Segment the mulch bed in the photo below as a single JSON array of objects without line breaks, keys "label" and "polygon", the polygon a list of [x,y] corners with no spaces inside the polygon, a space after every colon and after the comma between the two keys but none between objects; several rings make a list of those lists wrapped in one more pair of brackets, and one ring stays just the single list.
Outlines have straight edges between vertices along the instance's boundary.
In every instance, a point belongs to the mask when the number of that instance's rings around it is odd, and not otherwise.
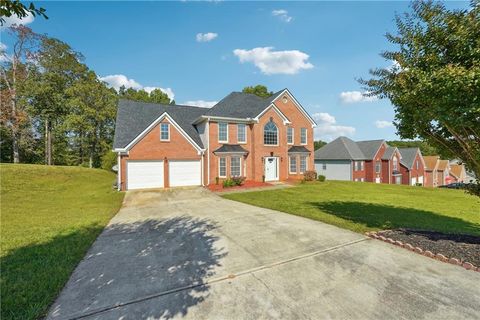
[{"label": "mulch bed", "polygon": [[210,191],[217,192],[232,191],[252,188],[265,187],[273,186],[272,184],[264,182],[251,181],[247,180],[241,186],[237,186],[225,188],[223,187],[222,183],[217,184],[219,185],[213,184],[212,184],[207,187]]},{"label": "mulch bed", "polygon": [[461,263],[468,262],[478,267],[480,266],[480,236],[449,234],[439,232],[405,229],[396,229],[394,230],[390,230],[380,231],[376,233],[378,236],[382,236],[386,238],[390,238],[396,241],[399,241],[405,244],[408,243],[415,247],[421,248],[424,251],[429,251],[435,254],[441,254],[449,258],[457,258]]}]

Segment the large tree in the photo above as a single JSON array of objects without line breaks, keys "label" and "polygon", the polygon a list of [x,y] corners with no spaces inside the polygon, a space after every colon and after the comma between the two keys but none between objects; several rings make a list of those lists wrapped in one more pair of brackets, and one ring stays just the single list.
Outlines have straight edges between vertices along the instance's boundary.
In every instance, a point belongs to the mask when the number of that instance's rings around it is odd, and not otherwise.
[{"label": "large tree", "polygon": [[395,49],[383,52],[381,55],[392,63],[391,67],[371,70],[372,79],[360,80],[369,94],[389,99],[394,106],[395,114],[395,125],[400,136],[407,139],[421,138],[439,151],[442,156],[452,158],[460,158],[480,178],[480,2],[476,0],[471,2],[471,8],[467,10],[447,10],[444,5],[438,2],[426,2],[416,1],[411,4],[412,12],[396,17],[397,33],[385,35]]},{"label": "large tree", "polygon": [[273,95],[273,92],[270,91],[269,92],[267,87],[263,85],[258,85],[254,86],[248,86],[243,88],[242,92],[245,93],[254,94],[260,97],[265,98],[269,97]]},{"label": "large tree", "polygon": [[145,91],[144,89],[140,89],[126,88],[123,85],[119,90],[118,94],[119,98],[138,101],[144,102],[164,104],[172,104],[174,100],[170,100],[170,99],[166,93],[157,88],[149,92]]},{"label": "large tree", "polygon": [[21,19],[26,17],[29,15],[38,16],[42,16],[46,19],[48,19],[45,13],[46,10],[42,7],[36,7],[32,2],[28,6],[23,3],[19,0],[1,0],[0,5],[0,25],[4,25],[5,21],[5,17],[11,17],[12,15],[16,16]]}]

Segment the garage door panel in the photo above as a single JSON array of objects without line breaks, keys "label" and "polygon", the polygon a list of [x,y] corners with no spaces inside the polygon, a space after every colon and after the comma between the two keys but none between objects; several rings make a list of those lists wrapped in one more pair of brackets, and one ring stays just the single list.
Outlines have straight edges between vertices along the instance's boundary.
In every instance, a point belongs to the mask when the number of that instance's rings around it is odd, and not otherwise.
[{"label": "garage door panel", "polygon": [[201,164],[200,160],[184,160],[186,161],[178,160],[169,160],[169,178],[171,187],[180,186],[197,186],[201,185]]},{"label": "garage door panel", "polygon": [[164,188],[164,168],[163,161],[127,161],[127,189],[130,190],[136,189],[157,188]]}]

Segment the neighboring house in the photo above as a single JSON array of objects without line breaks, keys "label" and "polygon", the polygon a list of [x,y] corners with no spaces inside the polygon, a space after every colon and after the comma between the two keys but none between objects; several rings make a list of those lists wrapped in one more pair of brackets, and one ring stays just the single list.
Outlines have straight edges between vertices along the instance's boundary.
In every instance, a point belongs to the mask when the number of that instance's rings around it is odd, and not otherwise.
[{"label": "neighboring house", "polygon": [[437,187],[438,185],[438,178],[439,176],[437,172],[440,158],[439,156],[424,156],[425,170],[425,181],[424,185],[428,187]]},{"label": "neighboring house", "polygon": [[438,161],[437,170],[437,186],[441,186],[446,185],[452,182],[452,178],[449,175],[450,166],[448,160],[440,160]]},{"label": "neighboring house", "polygon": [[209,185],[225,179],[237,176],[256,181],[280,181],[288,179],[301,179],[305,171],[313,169],[313,129],[316,125],[312,118],[288,90],[284,89],[267,98],[261,98],[255,95],[236,92],[231,93],[210,109],[188,106],[164,105],[121,100],[118,108],[114,144],[114,150],[118,155],[118,185],[120,190],[201,185]]},{"label": "neighboring house", "polygon": [[401,155],[400,168],[402,179],[402,183],[405,184],[415,185],[418,183],[424,185],[426,184],[425,161],[423,157],[419,148],[400,148],[399,150]]},{"label": "neighboring house", "polygon": [[[402,155],[399,149],[395,147],[388,146],[385,140],[373,140],[356,142],[346,137],[340,137],[315,151],[315,167],[318,174],[326,176],[327,179],[333,180],[364,181],[379,183],[396,184],[411,184],[412,179],[410,177],[415,177],[415,181],[423,181],[423,170],[424,166],[421,154],[420,152],[405,150],[407,157],[406,161],[402,162]],[[419,167],[417,170],[415,159],[420,159]],[[405,167],[402,173],[402,163]]]},{"label": "neighboring house", "polygon": [[466,178],[466,173],[465,166],[462,164],[450,164],[450,176],[452,179],[451,183],[456,182],[465,182]]}]

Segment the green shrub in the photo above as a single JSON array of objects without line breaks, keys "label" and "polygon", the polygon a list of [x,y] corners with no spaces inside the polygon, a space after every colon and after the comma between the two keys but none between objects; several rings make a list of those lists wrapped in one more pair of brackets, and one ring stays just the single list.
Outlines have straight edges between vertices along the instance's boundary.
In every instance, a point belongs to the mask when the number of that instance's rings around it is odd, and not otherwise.
[{"label": "green shrub", "polygon": [[112,167],[117,164],[117,155],[116,153],[112,151],[108,151],[107,153],[102,156],[102,159],[101,168],[108,171],[112,171]]},{"label": "green shrub", "polygon": [[232,187],[236,185],[234,181],[231,179],[227,179],[223,181],[223,188],[227,188]]},{"label": "green shrub", "polygon": [[244,183],[245,179],[245,177],[233,177],[232,180],[235,184],[236,186],[240,186]]},{"label": "green shrub", "polygon": [[327,178],[323,175],[318,175],[317,180],[320,182],[324,182],[326,179]]},{"label": "green shrub", "polygon": [[310,170],[306,171],[305,170],[304,176],[304,180],[307,181],[313,181],[317,179],[317,175],[316,171]]}]

